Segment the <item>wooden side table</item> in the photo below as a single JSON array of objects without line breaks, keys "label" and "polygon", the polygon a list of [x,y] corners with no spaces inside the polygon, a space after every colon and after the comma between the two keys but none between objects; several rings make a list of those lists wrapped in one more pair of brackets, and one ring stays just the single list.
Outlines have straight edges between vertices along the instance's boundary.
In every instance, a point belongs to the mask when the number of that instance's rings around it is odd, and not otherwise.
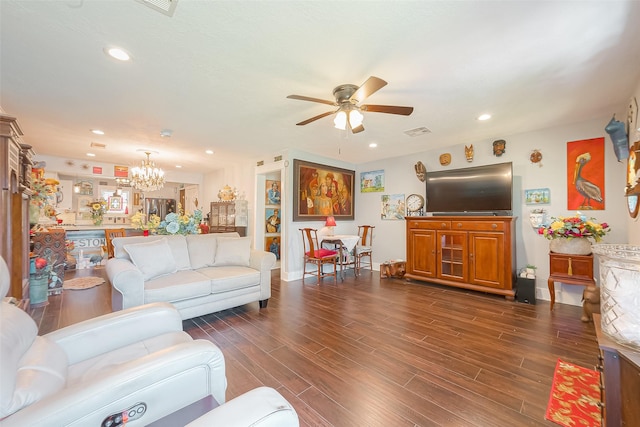
[{"label": "wooden side table", "polygon": [[555,290],[554,281],[559,281],[566,284],[580,285],[587,286],[592,285],[596,286],[593,277],[593,254],[583,255],[565,254],[549,252],[550,262],[550,275],[548,281],[548,286],[551,298],[550,310],[553,310],[555,302]]}]

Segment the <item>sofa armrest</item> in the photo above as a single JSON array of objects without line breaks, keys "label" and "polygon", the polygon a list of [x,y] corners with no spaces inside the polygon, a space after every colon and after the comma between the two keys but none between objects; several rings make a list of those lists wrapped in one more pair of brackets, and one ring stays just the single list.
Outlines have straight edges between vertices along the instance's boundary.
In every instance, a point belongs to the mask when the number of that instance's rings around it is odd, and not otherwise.
[{"label": "sofa armrest", "polygon": [[260,271],[260,285],[261,293],[260,300],[268,300],[271,296],[271,271],[275,265],[276,261],[276,257],[273,253],[261,250],[252,249],[250,255],[250,267]]},{"label": "sofa armrest", "polygon": [[169,332],[183,331],[180,313],[170,303],[152,303],[104,315],[62,328],[45,335],[49,339],[57,343],[66,352],[69,359],[69,364],[73,364],[137,342]]},{"label": "sofa armrest", "polygon": [[112,298],[112,301],[118,301],[117,306],[111,307],[115,310],[119,310],[137,306],[144,304],[144,281],[142,273],[130,260],[116,258],[112,258],[107,261],[106,268],[107,275],[114,291],[118,292],[123,296],[120,298]]},{"label": "sofa armrest", "polygon": [[216,407],[211,411],[190,423],[185,427],[238,426],[281,427],[299,427],[298,415],[290,403],[275,390],[268,387],[259,387],[231,400],[223,405]]},{"label": "sofa armrest", "polygon": [[140,402],[144,402],[147,406],[146,413],[137,425],[148,424],[198,400],[210,395],[223,404],[225,400],[226,383],[224,358],[219,348],[209,341],[198,340],[187,343],[183,343],[138,359],[120,366],[103,377],[98,377],[61,390],[57,393],[19,411],[2,421],[2,427],[25,426],[37,427],[58,426],[100,426],[103,420],[108,416],[127,409]]}]

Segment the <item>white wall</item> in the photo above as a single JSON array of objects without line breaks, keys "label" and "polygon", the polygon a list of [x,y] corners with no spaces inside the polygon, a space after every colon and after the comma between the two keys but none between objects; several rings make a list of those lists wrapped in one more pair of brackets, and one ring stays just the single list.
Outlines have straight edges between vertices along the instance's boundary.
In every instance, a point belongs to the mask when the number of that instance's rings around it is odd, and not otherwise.
[{"label": "white wall", "polygon": [[[514,216],[518,217],[516,225],[516,245],[517,267],[524,267],[527,263],[537,265],[537,291],[539,299],[549,299],[547,280],[549,274],[548,255],[548,241],[535,233],[528,220],[528,214],[532,208],[545,208],[550,216],[566,216],[575,213],[567,210],[566,143],[571,141],[601,137],[605,137],[605,210],[587,212],[588,215],[610,224],[612,229],[604,241],[610,243],[626,243],[628,239],[628,227],[626,203],[623,193],[626,165],[617,162],[610,139],[603,129],[611,117],[604,117],[599,119],[540,131],[508,136],[502,135],[494,139],[505,139],[507,143],[506,152],[500,157],[494,157],[492,149],[492,139],[473,142],[475,154],[473,163],[466,162],[463,144],[445,149],[429,150],[417,154],[358,165],[356,173],[381,169],[385,170],[385,191],[381,193],[356,193],[356,223],[375,225],[374,242],[374,262],[379,263],[389,259],[406,258],[405,237],[405,221],[380,220],[380,195],[385,194],[425,194],[425,186],[415,175],[414,164],[421,160],[429,171],[444,170],[512,161],[514,174]],[[556,301],[580,306],[582,286],[556,285]],[[524,189],[549,188],[551,193],[551,203],[547,205],[524,205],[523,195]],[[540,149],[543,155],[541,167],[528,161],[532,149]],[[444,168],[439,162],[439,156],[446,152],[451,153],[452,163]],[[428,135],[420,137],[425,139],[425,147],[435,135]]]}]

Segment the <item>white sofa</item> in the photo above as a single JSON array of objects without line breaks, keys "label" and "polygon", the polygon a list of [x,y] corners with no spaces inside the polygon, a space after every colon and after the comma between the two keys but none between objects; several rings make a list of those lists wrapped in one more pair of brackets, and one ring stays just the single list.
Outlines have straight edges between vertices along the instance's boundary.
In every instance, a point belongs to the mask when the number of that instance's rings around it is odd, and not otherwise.
[{"label": "white sofa", "polygon": [[112,298],[112,309],[118,310],[154,302],[170,302],[178,309],[183,320],[257,301],[261,308],[265,308],[271,295],[271,271],[276,261],[275,255],[269,252],[252,249],[250,237],[241,237],[236,233],[213,233],[209,234],[122,237],[113,239],[114,257],[108,260],[106,266],[107,275],[113,287]]}]

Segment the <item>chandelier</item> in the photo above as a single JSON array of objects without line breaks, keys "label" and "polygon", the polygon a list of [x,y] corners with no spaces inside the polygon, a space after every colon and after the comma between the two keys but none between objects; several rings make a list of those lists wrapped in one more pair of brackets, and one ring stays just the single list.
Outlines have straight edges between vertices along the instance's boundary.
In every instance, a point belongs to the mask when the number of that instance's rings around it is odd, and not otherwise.
[{"label": "chandelier", "polygon": [[165,180],[164,175],[164,171],[156,166],[155,163],[150,160],[150,152],[145,152],[147,159],[142,161],[141,166],[132,168],[130,173],[131,177],[131,186],[144,192],[153,191],[160,189],[163,187]]}]

